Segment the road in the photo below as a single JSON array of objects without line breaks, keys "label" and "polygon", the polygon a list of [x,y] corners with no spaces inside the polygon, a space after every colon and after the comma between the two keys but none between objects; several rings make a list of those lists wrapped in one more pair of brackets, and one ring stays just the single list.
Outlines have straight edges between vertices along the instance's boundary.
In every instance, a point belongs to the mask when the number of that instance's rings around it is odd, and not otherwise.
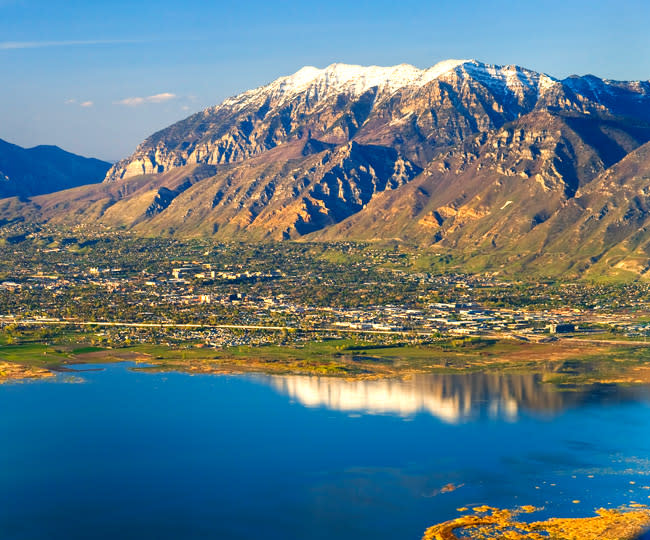
[{"label": "road", "polygon": [[[192,323],[140,323],[120,321],[86,321],[55,319],[22,319],[7,315],[0,315],[0,323],[42,326],[43,325],[76,326],[120,327],[133,328],[161,328],[194,329],[259,330],[276,331],[298,331],[314,333],[332,333],[390,335],[429,337],[437,335],[437,332],[417,330],[369,330],[340,327],[307,328],[284,326],[223,324],[215,325]],[[627,345],[650,346],[650,342],[637,340],[620,340],[567,337],[554,335],[558,341],[569,343],[579,342],[596,345],[616,345],[623,346]],[[481,337],[487,339],[503,339],[528,340],[524,337],[507,333],[509,334],[465,334],[461,335],[449,334],[454,337]]]},{"label": "road", "polygon": [[191,323],[139,323],[119,321],[86,321],[51,319],[22,319],[9,316],[0,316],[0,322],[7,324],[34,325],[83,326],[118,327],[143,328],[166,328],[189,329],[231,329],[254,330],[287,331],[297,331],[318,333],[331,332],[358,334],[416,335],[421,336],[433,336],[434,332],[414,331],[382,330],[368,330],[336,327],[314,328],[307,328],[283,326],[243,325],[226,324],[218,325]]}]

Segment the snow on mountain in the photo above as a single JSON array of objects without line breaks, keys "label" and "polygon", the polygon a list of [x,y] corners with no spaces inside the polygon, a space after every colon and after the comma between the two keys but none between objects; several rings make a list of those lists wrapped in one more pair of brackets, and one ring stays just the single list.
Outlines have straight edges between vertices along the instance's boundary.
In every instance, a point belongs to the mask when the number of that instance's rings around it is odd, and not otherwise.
[{"label": "snow on mountain", "polygon": [[498,86],[513,93],[518,95],[524,90],[531,90],[540,91],[553,86],[560,82],[545,74],[525,69],[514,65],[502,66],[483,64],[476,61],[471,61],[466,63],[462,66],[464,70],[476,80],[493,89]]},{"label": "snow on mountain", "polygon": [[577,94],[582,96],[594,104],[601,106],[609,112],[616,115],[637,117],[646,121],[650,121],[650,81],[621,81],[602,79],[592,75],[578,76],[573,75],[563,80],[562,84]]},{"label": "snow on mountain", "polygon": [[333,95],[344,94],[355,98],[376,87],[379,95],[385,96],[407,87],[421,87],[432,81],[452,74],[471,77],[489,87],[502,92],[506,90],[519,95],[523,89],[540,90],[558,83],[558,81],[549,76],[515,66],[501,66],[484,64],[475,60],[463,60],[449,59],[423,70],[408,64],[402,64],[388,67],[352,65],[340,63],[336,63],[321,69],[311,66],[304,67],[292,75],[282,77],[264,86],[243,93],[225,100],[222,105],[236,109],[242,108],[252,103],[267,101],[272,104],[279,104],[300,95],[311,102],[317,102]]},{"label": "snow on mountain", "polygon": [[[343,94],[358,96],[375,87],[381,92],[391,93],[405,86],[426,84],[425,74],[428,70],[421,70],[411,65],[405,64],[389,67],[351,65],[336,63],[322,69],[311,66],[304,67],[292,75],[282,77],[265,86],[245,92],[225,101],[224,105],[237,107],[261,100],[268,100],[273,103],[283,102],[303,93],[306,99],[313,101],[319,101],[329,96]],[[453,60],[448,69],[463,62]]]}]

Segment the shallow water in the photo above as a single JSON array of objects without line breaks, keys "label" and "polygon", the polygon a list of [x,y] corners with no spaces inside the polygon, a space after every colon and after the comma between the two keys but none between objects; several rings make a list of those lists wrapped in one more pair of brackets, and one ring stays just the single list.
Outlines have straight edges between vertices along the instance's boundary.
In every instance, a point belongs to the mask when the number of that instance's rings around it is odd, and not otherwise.
[{"label": "shallow water", "polygon": [[541,383],[538,375],[420,375],[406,381],[349,381],[311,377],[219,376],[132,372],[124,363],[78,374],[83,383],[45,382],[0,385],[0,539],[202,539],[419,539],[427,526],[458,516],[457,508],[477,504],[507,507],[528,504],[545,507],[531,518],[591,515],[596,507],[650,502],[650,389],[607,386],[559,392]]}]

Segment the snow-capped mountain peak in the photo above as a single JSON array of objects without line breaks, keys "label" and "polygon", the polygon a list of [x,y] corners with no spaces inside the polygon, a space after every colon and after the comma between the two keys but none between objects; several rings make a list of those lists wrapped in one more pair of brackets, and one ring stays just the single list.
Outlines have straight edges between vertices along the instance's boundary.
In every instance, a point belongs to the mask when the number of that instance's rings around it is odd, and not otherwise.
[{"label": "snow-capped mountain peak", "polygon": [[311,66],[305,66],[292,75],[281,77],[267,85],[226,100],[225,105],[242,105],[246,102],[260,97],[269,98],[273,101],[283,101],[299,94],[306,94],[310,99],[320,100],[329,95],[344,94],[351,96],[358,96],[376,87],[381,94],[390,94],[404,87],[419,87],[466,63],[476,61],[464,60],[445,60],[427,69],[423,70],[409,64],[401,64],[389,67],[353,65],[341,63],[335,63],[321,69]]},{"label": "snow-capped mountain peak", "polygon": [[425,70],[405,63],[389,67],[353,65],[336,63],[323,68],[308,66],[263,86],[245,92],[178,122],[152,135],[139,146],[133,156],[116,164],[106,177],[110,181],[141,174],[157,173],[192,163],[219,165],[248,160],[289,142],[308,141],[302,152],[312,152],[311,140],[318,141],[318,148],[352,142],[392,147],[420,167],[438,149],[454,145],[480,132],[488,132],[537,110],[562,110],[574,113],[602,113],[650,120],[650,83],[603,81],[594,77],[576,77],[561,81],[539,72],[514,65],[492,65],[473,60],[446,60]]}]

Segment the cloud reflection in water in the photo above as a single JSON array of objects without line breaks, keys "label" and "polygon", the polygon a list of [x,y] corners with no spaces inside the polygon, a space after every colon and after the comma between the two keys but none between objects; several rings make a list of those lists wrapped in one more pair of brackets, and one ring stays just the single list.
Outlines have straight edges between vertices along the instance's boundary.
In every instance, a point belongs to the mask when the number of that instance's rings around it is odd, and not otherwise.
[{"label": "cloud reflection in water", "polygon": [[631,400],[640,397],[640,392],[647,393],[647,389],[618,387],[614,385],[597,385],[562,392],[552,385],[542,383],[542,374],[499,374],[471,373],[467,374],[419,374],[406,379],[358,380],[310,376],[274,376],[264,377],[265,381],[277,390],[307,407],[323,407],[333,410],[371,414],[392,414],[407,417],[420,413],[427,413],[447,423],[458,423],[482,417],[515,421],[523,410],[547,415],[559,413],[569,408],[592,402]]}]

